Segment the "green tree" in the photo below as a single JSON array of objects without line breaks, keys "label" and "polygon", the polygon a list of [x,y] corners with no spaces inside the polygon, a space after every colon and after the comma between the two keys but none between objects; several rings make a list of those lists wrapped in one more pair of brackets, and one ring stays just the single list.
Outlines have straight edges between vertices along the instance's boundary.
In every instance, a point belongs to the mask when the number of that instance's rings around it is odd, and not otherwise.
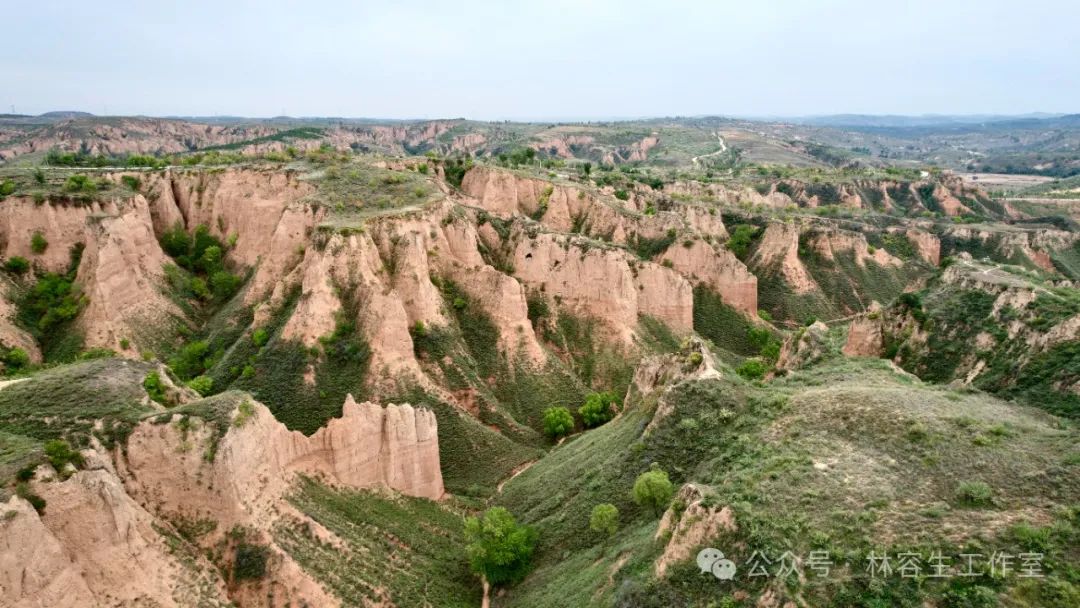
[{"label": "green tree", "polygon": [[210,278],[210,287],[213,293],[214,298],[220,302],[224,302],[233,296],[239,288],[242,282],[242,278],[225,270],[220,270],[213,273]]},{"label": "green tree", "polygon": [[169,365],[178,376],[183,379],[190,379],[200,375],[206,370],[209,356],[209,343],[205,340],[192,342],[186,345],[169,361]]},{"label": "green tree", "polygon": [[198,260],[198,267],[208,273],[214,272],[221,267],[223,253],[221,247],[215,244],[207,247],[202,253]]},{"label": "green tree", "polygon": [[267,330],[264,328],[258,328],[253,332],[252,337],[252,341],[255,346],[260,348],[265,345],[268,341],[269,337]]},{"label": "green tree", "polygon": [[602,503],[595,506],[592,510],[589,522],[589,526],[592,531],[602,536],[606,540],[611,537],[617,532],[618,526],[619,511],[613,504],[607,503]]},{"label": "green tree", "polygon": [[632,493],[635,503],[648,507],[657,515],[669,504],[674,493],[674,487],[666,472],[660,469],[657,463],[652,463],[650,470],[638,476],[634,484]]},{"label": "green tree", "polygon": [[178,223],[175,227],[162,234],[160,241],[162,248],[170,257],[177,258],[188,255],[192,245],[192,241],[191,237],[184,229],[182,225]]},{"label": "green tree", "polygon": [[466,551],[472,570],[491,585],[506,585],[520,580],[527,573],[537,540],[537,533],[530,527],[518,524],[511,513],[503,507],[495,507],[488,510],[480,517],[468,517],[465,522]]},{"label": "green tree", "polygon": [[204,375],[200,375],[188,381],[187,385],[202,396],[207,396],[212,391],[213,385],[213,379]]},{"label": "green tree", "polygon": [[543,414],[543,426],[544,432],[549,438],[556,439],[568,434],[574,429],[574,418],[568,409],[564,407],[552,407],[545,410]]},{"label": "green tree", "polygon": [[205,280],[201,277],[192,277],[189,282],[189,288],[196,297],[202,300],[207,300],[211,299],[211,292]]},{"label": "green tree", "polygon": [[610,421],[618,411],[619,404],[615,395],[609,392],[602,392],[600,393],[592,393],[587,396],[585,404],[579,409],[584,425],[588,428],[592,428]]}]

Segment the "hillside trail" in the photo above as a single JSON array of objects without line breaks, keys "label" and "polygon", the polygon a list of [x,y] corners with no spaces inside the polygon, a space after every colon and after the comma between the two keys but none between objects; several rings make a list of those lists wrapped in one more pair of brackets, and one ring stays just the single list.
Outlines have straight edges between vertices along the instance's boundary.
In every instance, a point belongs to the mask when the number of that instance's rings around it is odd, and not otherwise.
[{"label": "hillside trail", "polygon": [[2,390],[10,385],[22,382],[30,379],[28,378],[19,378],[17,379],[0,381],[0,390]]},{"label": "hillside trail", "polygon": [[[496,493],[497,495],[501,494],[506,483],[523,473],[537,463],[540,459],[533,459],[518,466],[513,469],[508,477],[499,482]],[[568,438],[564,436],[556,443],[554,447],[559,447]]]},{"label": "hillside trail", "polygon": [[717,137],[720,149],[711,153],[694,157],[692,159],[692,163],[695,167],[698,166],[700,159],[718,155],[725,153],[728,149],[724,140],[718,132],[712,133]]}]

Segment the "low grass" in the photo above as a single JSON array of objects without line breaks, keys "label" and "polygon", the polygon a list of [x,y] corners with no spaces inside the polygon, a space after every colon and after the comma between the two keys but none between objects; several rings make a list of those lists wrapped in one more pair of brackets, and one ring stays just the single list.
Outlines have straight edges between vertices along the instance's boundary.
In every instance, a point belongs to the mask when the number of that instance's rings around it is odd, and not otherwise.
[{"label": "low grass", "polygon": [[[298,294],[291,296],[261,329],[265,331],[264,346],[257,346],[252,334],[245,331],[244,323],[251,312],[241,308],[233,311],[236,316],[232,321],[222,319],[213,342],[218,363],[209,372],[219,388],[229,387],[248,391],[271,410],[276,418],[289,428],[310,435],[326,424],[331,418],[340,417],[346,397],[350,395],[361,401],[368,397],[370,391],[367,383],[371,354],[366,342],[352,319],[358,318],[354,294],[345,289],[342,293],[343,304],[335,331],[320,339],[320,345],[309,349],[299,342],[281,338],[281,330],[294,309]],[[314,385],[304,381],[309,368],[314,370]]]},{"label": "low grass", "polygon": [[44,460],[43,442],[37,439],[10,433],[0,430],[0,488],[13,478],[18,471],[28,467],[33,467]]},{"label": "low grass", "polygon": [[365,220],[378,216],[422,209],[427,205],[444,197],[429,177],[421,173],[407,170],[394,170],[375,167],[368,158],[348,157],[342,160],[331,160],[318,163],[309,167],[310,172],[300,178],[316,186],[316,192],[309,197],[311,201],[327,208],[328,212],[321,227],[329,230],[352,229],[361,227]]},{"label": "low grass", "polygon": [[744,356],[758,355],[759,347],[750,340],[750,331],[754,326],[743,314],[723,301],[720,295],[704,285],[699,285],[694,288],[693,303],[693,312],[694,330],[702,336],[710,340],[717,346],[725,350]]},{"label": "low grass", "polygon": [[872,300],[887,305],[902,293],[906,287],[918,279],[927,277],[932,273],[931,269],[917,260],[909,259],[900,267],[882,266],[871,260],[865,260],[862,265],[858,264],[852,252],[836,252],[831,261],[814,254],[811,250],[803,259],[807,269],[820,287],[823,294],[841,314],[847,315],[866,310]]},{"label": "low grass", "polygon": [[153,409],[141,401],[147,396],[141,383],[154,366],[148,363],[108,358],[75,363],[52,368],[36,373],[28,379],[0,389],[0,431],[38,440],[65,439],[74,446],[86,447],[92,434],[109,447],[124,439],[138,420]]},{"label": "low grass", "polygon": [[297,520],[285,517],[274,530],[274,539],[301,567],[349,606],[361,606],[386,601],[398,606],[477,606],[481,598],[481,584],[470,572],[464,550],[463,516],[452,507],[428,500],[383,494],[332,489],[312,479],[302,479],[290,500],[291,504],[343,540],[342,546],[326,544],[314,531]]},{"label": "low grass", "polygon": [[758,305],[760,309],[765,310],[779,323],[796,326],[805,325],[809,320],[816,319],[828,320],[844,316],[843,311],[827,298],[824,293],[817,291],[806,293],[795,293],[776,269],[753,269],[758,278]]},{"label": "low grass", "polygon": [[520,521],[535,526],[540,534],[536,560],[541,563],[588,550],[596,540],[586,533],[592,508],[598,503],[612,503],[619,509],[621,522],[625,524],[644,517],[645,511],[633,502],[630,491],[637,475],[648,469],[650,460],[641,447],[635,447],[655,405],[655,400],[646,402],[637,399],[629,401],[620,417],[598,428],[570,438],[553,450],[538,463],[507,483],[501,496],[496,498],[496,504],[508,508]]}]

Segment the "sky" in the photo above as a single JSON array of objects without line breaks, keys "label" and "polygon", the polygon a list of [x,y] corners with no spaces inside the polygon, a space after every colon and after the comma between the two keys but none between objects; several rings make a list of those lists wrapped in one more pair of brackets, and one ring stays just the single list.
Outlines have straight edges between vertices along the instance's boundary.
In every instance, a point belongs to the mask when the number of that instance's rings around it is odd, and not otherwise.
[{"label": "sky", "polygon": [[63,1],[5,2],[0,40],[0,111],[34,114],[57,109],[115,115],[341,116],[346,117],[542,120],[711,115],[742,116],[802,116],[847,113],[880,114],[1014,114],[1032,112],[1080,113],[1080,3],[1075,0],[912,0],[888,3],[865,0],[568,0],[340,1],[232,0],[171,2]]}]

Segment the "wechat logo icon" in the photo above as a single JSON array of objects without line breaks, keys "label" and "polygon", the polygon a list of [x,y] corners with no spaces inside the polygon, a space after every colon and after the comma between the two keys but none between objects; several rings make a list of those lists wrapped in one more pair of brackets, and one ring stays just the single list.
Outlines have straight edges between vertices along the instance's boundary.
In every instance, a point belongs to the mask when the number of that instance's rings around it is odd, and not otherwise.
[{"label": "wechat logo icon", "polygon": [[696,562],[702,573],[710,572],[718,579],[722,581],[733,580],[737,569],[735,563],[725,558],[724,554],[719,550],[712,548],[707,548],[700,551],[697,556]]}]

